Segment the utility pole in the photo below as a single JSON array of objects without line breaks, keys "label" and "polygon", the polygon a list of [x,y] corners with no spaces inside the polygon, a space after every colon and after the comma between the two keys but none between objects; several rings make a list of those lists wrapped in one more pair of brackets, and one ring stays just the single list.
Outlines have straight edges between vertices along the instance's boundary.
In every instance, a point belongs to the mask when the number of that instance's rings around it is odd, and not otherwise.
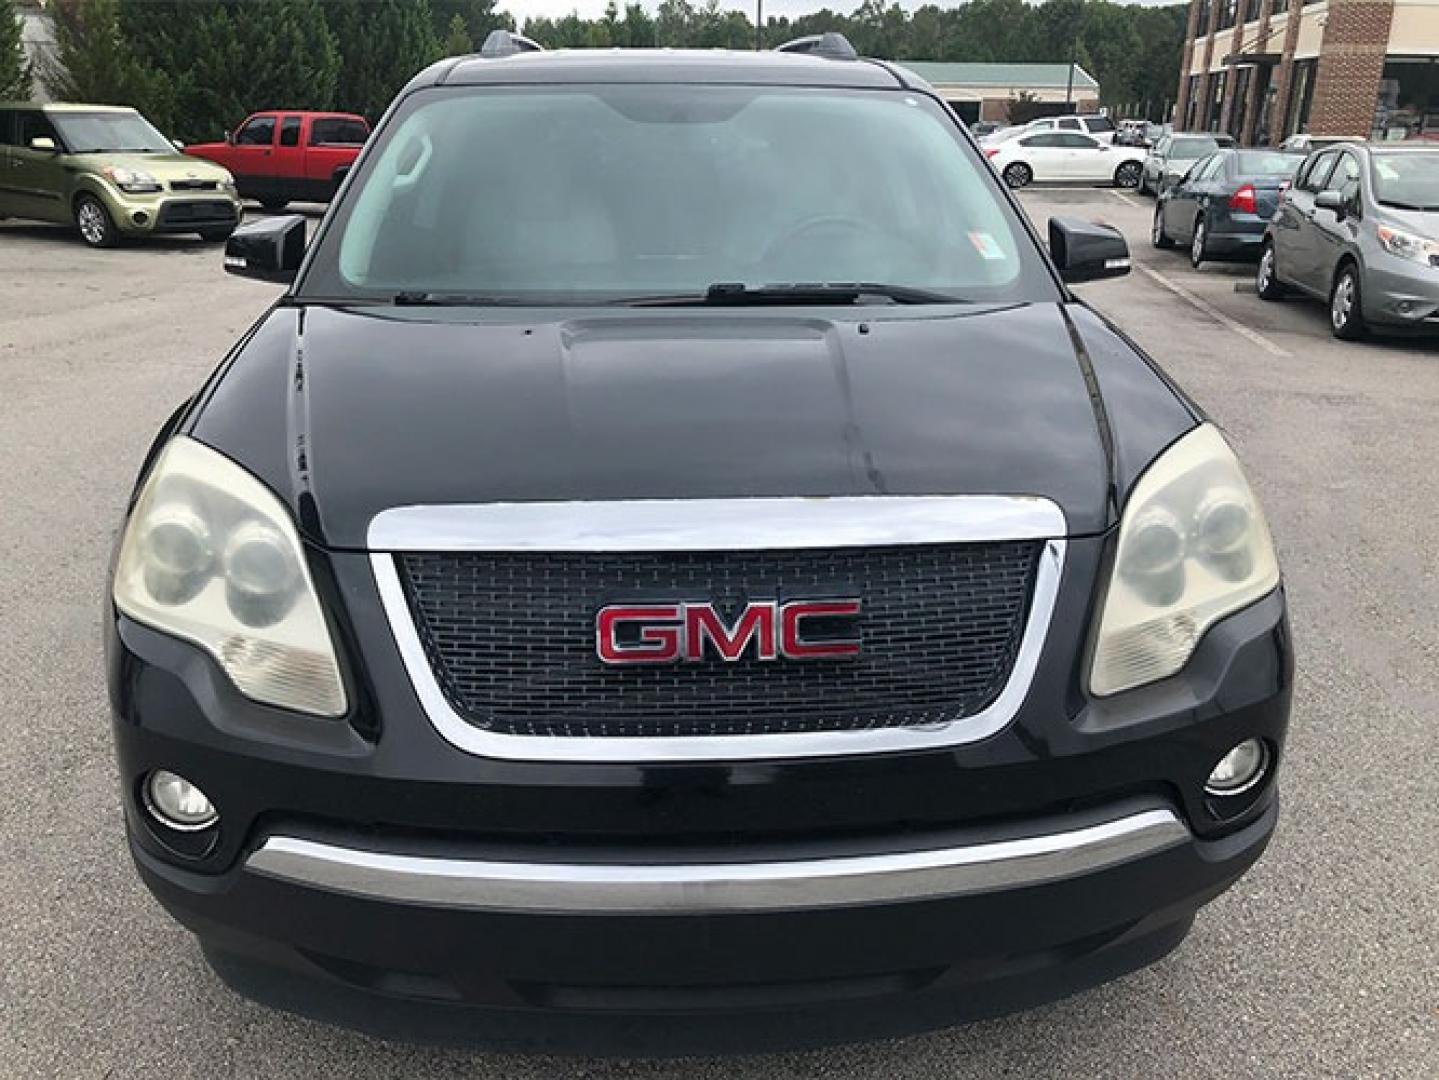
[{"label": "utility pole", "polygon": [[755,39],[755,47],[756,51],[763,51],[763,0],[756,0]]},{"label": "utility pole", "polygon": [[1083,9],[1083,0],[1076,0],[1076,14],[1069,65],[1067,74],[1066,97],[1066,107],[1072,106],[1073,98],[1074,71],[1076,65],[1082,25]]}]

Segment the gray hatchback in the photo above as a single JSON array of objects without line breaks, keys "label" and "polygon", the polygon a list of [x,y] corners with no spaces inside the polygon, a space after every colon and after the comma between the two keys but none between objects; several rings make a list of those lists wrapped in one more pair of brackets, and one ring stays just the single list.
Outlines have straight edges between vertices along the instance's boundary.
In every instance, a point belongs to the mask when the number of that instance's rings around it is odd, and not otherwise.
[{"label": "gray hatchback", "polygon": [[1328,301],[1332,332],[1342,339],[1359,339],[1371,326],[1439,331],[1439,147],[1352,143],[1315,152],[1304,163],[1266,230],[1256,284],[1260,297],[1271,301],[1293,291]]}]

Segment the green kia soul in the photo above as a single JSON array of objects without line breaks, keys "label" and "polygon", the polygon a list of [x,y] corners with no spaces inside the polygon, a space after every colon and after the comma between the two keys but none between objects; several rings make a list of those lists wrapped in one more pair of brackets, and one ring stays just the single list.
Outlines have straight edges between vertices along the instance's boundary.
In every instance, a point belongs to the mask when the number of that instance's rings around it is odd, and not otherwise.
[{"label": "green kia soul", "polygon": [[241,221],[242,207],[231,175],[226,169],[183,154],[133,108],[68,104],[0,104],[0,216],[74,224],[86,243],[95,247],[113,247],[122,237],[195,232],[210,242],[225,240]]}]

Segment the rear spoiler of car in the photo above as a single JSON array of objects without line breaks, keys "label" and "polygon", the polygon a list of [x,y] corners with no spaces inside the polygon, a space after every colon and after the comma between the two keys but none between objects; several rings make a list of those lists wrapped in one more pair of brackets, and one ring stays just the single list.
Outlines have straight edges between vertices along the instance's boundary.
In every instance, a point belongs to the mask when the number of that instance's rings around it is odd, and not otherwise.
[{"label": "rear spoiler of car", "polygon": [[821,34],[810,35],[792,40],[776,47],[775,52],[801,53],[839,60],[854,60],[860,58],[853,46],[843,34],[831,31]]},{"label": "rear spoiler of car", "polygon": [[524,52],[545,51],[543,46],[528,37],[503,29],[496,29],[488,35],[478,55],[483,58],[498,58],[512,56]]}]

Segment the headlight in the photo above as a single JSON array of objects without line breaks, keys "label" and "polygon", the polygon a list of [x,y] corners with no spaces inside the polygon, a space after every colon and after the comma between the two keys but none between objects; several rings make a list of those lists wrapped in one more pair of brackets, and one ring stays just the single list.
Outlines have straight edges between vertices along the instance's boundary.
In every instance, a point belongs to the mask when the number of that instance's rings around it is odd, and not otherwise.
[{"label": "headlight", "polygon": [[114,585],[114,604],[137,622],[191,641],[208,651],[243,693],[258,701],[301,712],[332,717],[344,714],[347,704],[336,655],[297,533],[283,504],[254,477],[224,456],[190,439],[176,436],[164,448],[143,488],[122,538]]},{"label": "headlight", "polygon": [[1182,670],[1208,626],[1271,592],[1279,583],[1278,567],[1266,520],[1234,454],[1216,428],[1206,423],[1182,438],[1153,464],[1137,483],[1122,517],[1116,555],[1098,626],[1090,678],[1091,692],[1101,697],[1150,683]]},{"label": "headlight", "polygon": [[158,192],[162,190],[161,184],[152,176],[146,172],[119,167],[106,166],[102,170],[103,175],[123,191],[130,193]]},{"label": "headlight", "polygon": [[1381,225],[1377,229],[1377,237],[1382,247],[1389,253],[1398,257],[1426,265],[1431,265],[1431,259],[1439,255],[1439,243],[1420,236]]}]

